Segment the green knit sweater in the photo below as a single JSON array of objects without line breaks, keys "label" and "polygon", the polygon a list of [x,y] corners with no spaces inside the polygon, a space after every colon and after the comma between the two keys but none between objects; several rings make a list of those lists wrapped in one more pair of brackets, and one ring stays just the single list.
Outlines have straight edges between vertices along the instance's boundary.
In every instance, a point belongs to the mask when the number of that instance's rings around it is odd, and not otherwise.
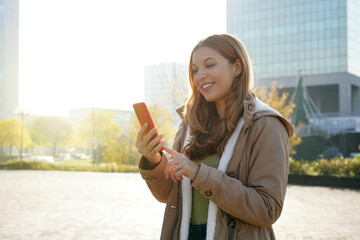
[{"label": "green knit sweater", "polygon": [[[209,203],[209,199],[205,198],[199,191],[193,188],[192,189],[192,203],[191,220],[191,224],[206,224],[207,222],[208,209]],[[216,153],[206,157],[200,161],[196,162],[197,164],[201,164],[201,163],[210,167],[217,168],[219,163],[220,158],[218,154]]]}]

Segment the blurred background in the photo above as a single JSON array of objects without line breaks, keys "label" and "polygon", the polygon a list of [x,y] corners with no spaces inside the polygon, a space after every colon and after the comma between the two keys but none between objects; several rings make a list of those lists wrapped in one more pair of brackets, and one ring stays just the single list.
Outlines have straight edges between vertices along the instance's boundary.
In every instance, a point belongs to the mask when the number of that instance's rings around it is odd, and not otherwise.
[{"label": "blurred background", "polygon": [[[152,0],[123,1],[113,0],[0,0],[0,170],[0,205],[0,239],[159,239],[164,205],[155,201],[140,177],[137,166],[140,156],[135,147],[136,134],[140,127],[132,109],[132,103],[146,101],[158,130],[164,134],[167,145],[171,145],[180,120],[175,111],[184,103],[188,94],[188,64],[191,51],[198,41],[212,34],[225,33],[235,35],[243,42],[252,59],[255,76],[254,91],[258,97],[289,119],[295,127],[295,135],[291,140],[289,187],[283,215],[274,228],[279,239],[359,239],[360,210],[359,205],[359,191],[346,188],[360,188],[360,0]],[[299,178],[302,184],[331,186],[340,189],[293,186]],[[10,171],[15,170],[58,170],[54,171]],[[118,172],[113,175],[101,172]]]},{"label": "blurred background", "polygon": [[353,158],[360,152],[360,20],[357,14],[360,10],[360,2],[356,0],[319,0],[315,1],[299,0],[294,1],[272,0],[183,1],[179,2],[159,0],[130,2],[110,0],[99,1],[11,0],[0,0],[0,127],[1,161],[16,159],[44,160],[52,162],[68,160],[83,160],[87,163],[111,163],[136,165],[138,157],[134,144],[139,126],[134,116],[132,103],[145,101],[148,105],[160,132],[165,133],[165,139],[170,146],[180,119],[174,111],[185,102],[189,90],[188,86],[187,65],[192,48],[200,40],[214,33],[228,33],[236,36],[244,43],[252,59],[255,73],[255,91],[260,98],[288,118],[296,128],[296,135],[291,141],[291,157],[296,160],[330,159],[334,157]]}]

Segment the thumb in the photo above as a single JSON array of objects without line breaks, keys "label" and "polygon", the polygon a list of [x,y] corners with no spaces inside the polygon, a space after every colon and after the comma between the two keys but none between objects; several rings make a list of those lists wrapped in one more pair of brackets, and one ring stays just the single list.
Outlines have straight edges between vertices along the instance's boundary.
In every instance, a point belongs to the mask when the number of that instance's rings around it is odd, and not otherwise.
[{"label": "thumb", "polygon": [[165,145],[163,146],[165,147],[163,147],[166,152],[170,154],[173,158],[175,158],[181,155],[180,153],[176,151],[171,148],[170,148]]}]

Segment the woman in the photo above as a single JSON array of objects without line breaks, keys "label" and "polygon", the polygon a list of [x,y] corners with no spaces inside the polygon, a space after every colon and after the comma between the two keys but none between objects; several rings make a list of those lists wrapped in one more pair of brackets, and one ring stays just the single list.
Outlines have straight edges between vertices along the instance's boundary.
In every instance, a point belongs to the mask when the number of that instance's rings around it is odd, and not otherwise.
[{"label": "woman", "polygon": [[[161,239],[275,239],[272,225],[279,217],[282,209],[287,185],[289,144],[288,138],[292,135],[293,128],[279,113],[260,101],[250,90],[253,77],[250,59],[241,42],[231,35],[224,34],[211,36],[199,42],[190,54],[189,77],[192,93],[184,108],[177,110],[183,121],[175,136],[173,150],[164,145],[161,134],[153,140],[149,141],[157,129],[152,130],[143,137],[147,124],[139,131],[136,145],[142,156],[139,164],[140,172],[152,193],[159,201],[167,203],[164,216]],[[169,160],[159,151],[163,148],[173,157]]]}]

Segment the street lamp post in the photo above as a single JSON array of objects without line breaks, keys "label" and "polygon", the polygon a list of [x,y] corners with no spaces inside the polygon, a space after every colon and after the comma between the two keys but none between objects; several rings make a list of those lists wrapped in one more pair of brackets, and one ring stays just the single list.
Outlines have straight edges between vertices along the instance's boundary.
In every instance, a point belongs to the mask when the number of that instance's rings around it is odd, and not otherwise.
[{"label": "street lamp post", "polygon": [[23,144],[23,130],[24,120],[24,116],[28,114],[28,111],[24,109],[18,108],[16,110],[16,114],[19,115],[20,115],[21,119],[21,131],[20,148],[20,169],[22,169],[22,160]]}]

